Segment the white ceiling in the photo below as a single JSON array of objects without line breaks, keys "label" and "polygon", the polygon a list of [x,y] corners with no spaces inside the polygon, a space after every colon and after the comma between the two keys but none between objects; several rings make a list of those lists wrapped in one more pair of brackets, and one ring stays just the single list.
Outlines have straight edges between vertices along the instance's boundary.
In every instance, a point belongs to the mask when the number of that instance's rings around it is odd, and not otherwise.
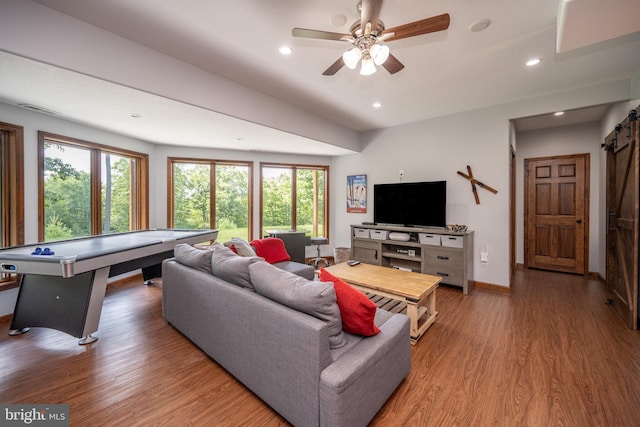
[{"label": "white ceiling", "polygon": [[[135,0],[36,0],[39,3],[150,48],[296,106],[360,132],[626,78],[640,67],[640,0],[474,0],[385,0],[380,17],[388,28],[447,12],[451,15],[451,25],[447,31],[390,42],[391,51],[407,68],[392,76],[381,68],[372,76],[364,77],[345,67],[332,77],[321,75],[350,45],[344,42],[292,38],[291,28],[300,27],[344,33],[358,17],[355,0],[231,0]],[[0,85],[0,99],[15,104],[26,102],[62,112],[65,118],[158,143],[211,146],[214,139],[227,148],[329,155],[347,154],[351,151],[267,128],[199,108],[63,70],[3,53],[0,57],[0,80],[12,83]],[[120,120],[123,110],[157,118],[180,115],[182,121],[160,119],[148,124]],[[491,19],[491,25],[483,32],[471,32],[468,26],[480,19]],[[54,76],[57,83],[38,86],[42,74]],[[541,64],[531,69],[524,66],[525,60],[541,56]],[[279,46],[290,45],[294,52],[288,56],[278,54]],[[77,88],[62,97],[51,96],[68,87]],[[347,22],[339,27],[332,23],[342,14]],[[374,101],[383,103],[380,109],[371,108]],[[556,54],[556,44],[563,52]]]}]

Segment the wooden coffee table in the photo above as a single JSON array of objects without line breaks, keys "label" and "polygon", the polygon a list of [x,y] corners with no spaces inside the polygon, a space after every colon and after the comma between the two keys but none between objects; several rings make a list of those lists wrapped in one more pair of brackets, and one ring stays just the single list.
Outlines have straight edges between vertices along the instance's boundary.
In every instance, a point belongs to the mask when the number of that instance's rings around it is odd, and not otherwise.
[{"label": "wooden coffee table", "polygon": [[389,298],[402,301],[407,304],[407,314],[410,319],[410,327],[411,343],[414,344],[435,321],[437,315],[436,306],[436,289],[442,278],[438,276],[402,271],[390,268],[361,263],[351,267],[345,262],[325,268],[328,272],[361,290],[365,292],[369,292]]}]

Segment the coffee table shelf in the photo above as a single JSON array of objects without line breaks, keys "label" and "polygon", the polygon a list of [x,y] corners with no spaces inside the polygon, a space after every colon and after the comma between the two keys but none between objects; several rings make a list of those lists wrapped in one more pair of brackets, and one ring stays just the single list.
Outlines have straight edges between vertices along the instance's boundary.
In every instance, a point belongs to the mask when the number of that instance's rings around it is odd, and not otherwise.
[{"label": "coffee table shelf", "polygon": [[411,344],[415,344],[418,340],[435,321],[438,314],[436,307],[436,290],[442,278],[437,276],[404,271],[366,264],[359,264],[352,267],[345,263],[342,263],[325,268],[332,274],[366,293],[370,293],[406,304],[406,311],[410,321]]}]

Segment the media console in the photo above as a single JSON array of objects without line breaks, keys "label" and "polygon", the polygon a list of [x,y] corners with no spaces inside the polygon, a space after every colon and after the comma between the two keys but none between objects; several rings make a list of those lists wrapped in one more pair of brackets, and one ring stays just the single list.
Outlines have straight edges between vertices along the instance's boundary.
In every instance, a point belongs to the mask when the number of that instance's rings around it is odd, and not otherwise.
[{"label": "media console", "polygon": [[[470,289],[473,285],[473,231],[461,232],[448,232],[441,229],[410,227],[373,225],[351,225],[351,258],[369,264],[426,274],[441,276],[443,283],[462,287],[463,293],[468,296]],[[393,240],[389,238],[390,233],[403,233],[409,235],[409,241]]]}]

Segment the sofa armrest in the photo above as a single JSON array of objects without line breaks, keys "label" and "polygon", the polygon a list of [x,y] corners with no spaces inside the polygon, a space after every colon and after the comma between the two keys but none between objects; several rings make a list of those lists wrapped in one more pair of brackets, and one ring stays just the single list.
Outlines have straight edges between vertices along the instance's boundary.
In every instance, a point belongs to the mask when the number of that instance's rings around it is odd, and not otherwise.
[{"label": "sofa armrest", "polygon": [[333,425],[366,426],[388,399],[409,372],[411,365],[411,353],[409,319],[406,315],[396,314],[380,326],[381,332],[377,335],[364,339],[333,363],[322,371],[320,382],[320,425]]},{"label": "sofa armrest", "polygon": [[273,265],[283,270],[296,274],[309,280],[314,280],[315,272],[314,268],[312,266],[292,261],[284,261],[282,262],[274,263]]}]

